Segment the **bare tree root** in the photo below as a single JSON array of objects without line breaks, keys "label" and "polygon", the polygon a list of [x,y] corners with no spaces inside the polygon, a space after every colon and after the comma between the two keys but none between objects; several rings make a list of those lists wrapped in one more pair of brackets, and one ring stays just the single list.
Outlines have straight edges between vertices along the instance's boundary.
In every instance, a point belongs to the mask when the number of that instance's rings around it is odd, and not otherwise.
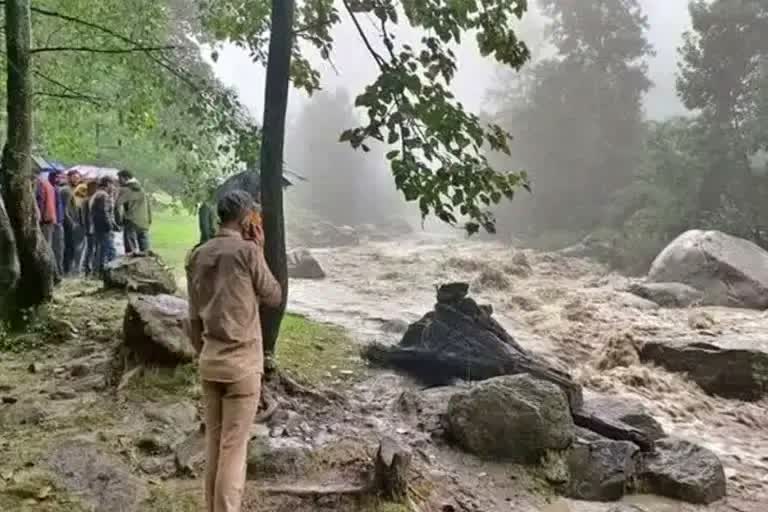
[{"label": "bare tree root", "polygon": [[358,485],[344,484],[334,485],[309,484],[305,485],[283,486],[259,486],[256,491],[266,494],[276,495],[287,495],[305,498],[316,498],[328,496],[357,496],[365,494],[371,491],[371,485]]},{"label": "bare tree root", "polygon": [[342,395],[332,390],[321,390],[313,389],[302,384],[297,381],[285,372],[279,369],[275,369],[268,377],[268,380],[275,383],[276,387],[280,387],[286,394],[296,396],[304,396],[327,405],[334,403],[343,403],[344,399]]},{"label": "bare tree root", "polygon": [[256,415],[254,423],[265,423],[270,420],[279,407],[279,402],[272,395],[268,388],[264,386],[261,396],[261,400],[264,404],[264,410]]}]

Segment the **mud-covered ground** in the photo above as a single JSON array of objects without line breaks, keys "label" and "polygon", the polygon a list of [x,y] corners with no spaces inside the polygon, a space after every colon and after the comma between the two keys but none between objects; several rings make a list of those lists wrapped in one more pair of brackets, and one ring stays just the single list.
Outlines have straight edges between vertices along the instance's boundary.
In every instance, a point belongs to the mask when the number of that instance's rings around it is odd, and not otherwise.
[{"label": "mud-covered ground", "polygon": [[[768,510],[768,400],[752,403],[712,397],[682,376],[640,363],[633,346],[649,339],[670,338],[695,333],[714,336],[729,332],[760,340],[768,328],[768,317],[762,312],[718,308],[662,309],[624,291],[630,280],[589,261],[493,244],[419,235],[411,240],[312,251],[330,276],[325,281],[297,281],[292,284],[290,308],[316,319],[333,322],[348,328],[357,341],[381,340],[397,341],[403,327],[432,308],[437,284],[458,280],[472,282],[471,293],[482,302],[492,304],[497,318],[525,347],[566,368],[587,388],[640,399],[663,425],[669,434],[693,440],[713,450],[725,462],[729,499],[701,510]],[[477,462],[450,464],[456,453],[445,453],[446,463],[458,469],[464,479],[479,475],[475,486],[494,488],[495,504],[487,510],[508,510],[508,494],[518,492],[505,478],[493,478],[496,468]],[[638,497],[650,511],[694,510],[690,507],[649,497]],[[603,505],[559,501],[552,510],[606,510]],[[397,387],[389,384],[376,394],[379,401],[390,399],[385,390]]]}]

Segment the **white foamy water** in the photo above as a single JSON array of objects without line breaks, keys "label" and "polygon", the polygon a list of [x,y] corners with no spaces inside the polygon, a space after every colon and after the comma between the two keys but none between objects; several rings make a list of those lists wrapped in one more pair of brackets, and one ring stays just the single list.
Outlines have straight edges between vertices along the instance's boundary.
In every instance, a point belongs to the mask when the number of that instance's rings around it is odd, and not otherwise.
[{"label": "white foamy water", "polygon": [[[288,309],[314,319],[344,326],[361,344],[374,340],[396,342],[400,336],[392,325],[415,321],[434,306],[436,285],[453,281],[470,281],[472,297],[494,306],[495,317],[524,347],[568,368],[579,382],[591,389],[630,396],[643,402],[672,435],[689,439],[710,448],[723,459],[729,481],[729,495],[753,504],[762,503],[768,511],[768,400],[750,403],[707,396],[697,385],[678,375],[632,361],[630,345],[648,340],[696,335],[690,316],[704,314],[713,321],[708,334],[714,336],[733,336],[763,344],[768,337],[768,316],[761,312],[716,308],[698,308],[686,310],[659,309],[623,291],[629,281],[594,263],[553,254],[519,250],[499,244],[425,235],[392,242],[312,251],[329,276],[323,281],[292,280]],[[740,510],[731,497],[727,502],[708,508],[689,507],[667,508],[659,503],[659,510]],[[609,365],[616,354],[604,352],[609,341],[613,348],[625,343],[630,361]],[[592,510],[588,506],[570,503],[571,510]],[[525,260],[530,264],[530,273],[525,273]]]}]

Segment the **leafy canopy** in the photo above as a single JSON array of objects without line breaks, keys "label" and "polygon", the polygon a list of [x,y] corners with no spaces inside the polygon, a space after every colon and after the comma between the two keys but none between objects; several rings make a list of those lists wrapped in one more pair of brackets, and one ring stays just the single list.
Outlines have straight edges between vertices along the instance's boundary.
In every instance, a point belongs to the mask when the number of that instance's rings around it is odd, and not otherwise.
[{"label": "leafy canopy", "polygon": [[[357,97],[355,104],[367,113],[367,122],[342,133],[340,140],[368,152],[372,139],[394,146],[387,154],[397,187],[409,201],[417,201],[424,216],[431,214],[450,224],[458,224],[462,215],[469,219],[465,226],[470,234],[482,228],[494,232],[495,224],[488,207],[514,195],[517,188],[529,185],[524,172],[500,172],[490,165],[486,156],[488,150],[509,153],[509,135],[497,125],[483,123],[478,116],[467,111],[449,90],[457,68],[457,58],[453,50],[469,33],[474,35],[481,53],[518,70],[529,58],[528,47],[514,34],[513,25],[527,10],[527,0],[327,0],[306,0],[298,2],[295,31],[298,40],[309,44],[296,44],[293,49],[292,78],[294,85],[311,93],[320,86],[320,77],[305,54],[307,46],[319,52],[320,57],[330,60],[333,48],[332,27],[342,21],[341,8],[355,28],[379,70],[379,76]],[[232,42],[248,50],[255,61],[265,62],[269,33],[268,18],[271,8],[270,0],[199,0],[204,26],[215,40]],[[397,31],[406,27],[416,28],[424,34],[417,45],[400,44]],[[374,20],[375,30],[370,30],[371,23],[361,23],[361,17]]]}]

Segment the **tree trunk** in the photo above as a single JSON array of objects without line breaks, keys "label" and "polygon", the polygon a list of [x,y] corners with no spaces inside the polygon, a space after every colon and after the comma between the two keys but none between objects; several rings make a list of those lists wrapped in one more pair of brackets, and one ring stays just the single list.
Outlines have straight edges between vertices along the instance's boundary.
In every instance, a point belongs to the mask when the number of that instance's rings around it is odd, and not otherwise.
[{"label": "tree trunk", "polygon": [[20,272],[15,240],[12,227],[6,211],[2,195],[0,195],[0,315],[4,311],[6,311],[5,304],[6,299],[14,293]]},{"label": "tree trunk", "polygon": [[287,300],[288,284],[282,180],[285,125],[290,75],[290,65],[293,40],[294,0],[272,0],[271,32],[267,70],[260,171],[261,179],[261,198],[265,236],[265,257],[270,268],[283,289],[283,299],[279,308],[262,308],[261,312],[264,353],[270,355],[274,353],[276,343]]},{"label": "tree trunk", "polygon": [[38,226],[31,165],[32,135],[32,94],[30,53],[31,31],[30,0],[7,0],[5,4],[5,32],[7,52],[7,101],[8,139],[2,157],[4,202],[8,207],[8,217],[13,228],[20,268],[20,278],[8,310],[12,320],[17,321],[21,318],[20,311],[38,306],[52,296],[54,277],[52,254]]}]

